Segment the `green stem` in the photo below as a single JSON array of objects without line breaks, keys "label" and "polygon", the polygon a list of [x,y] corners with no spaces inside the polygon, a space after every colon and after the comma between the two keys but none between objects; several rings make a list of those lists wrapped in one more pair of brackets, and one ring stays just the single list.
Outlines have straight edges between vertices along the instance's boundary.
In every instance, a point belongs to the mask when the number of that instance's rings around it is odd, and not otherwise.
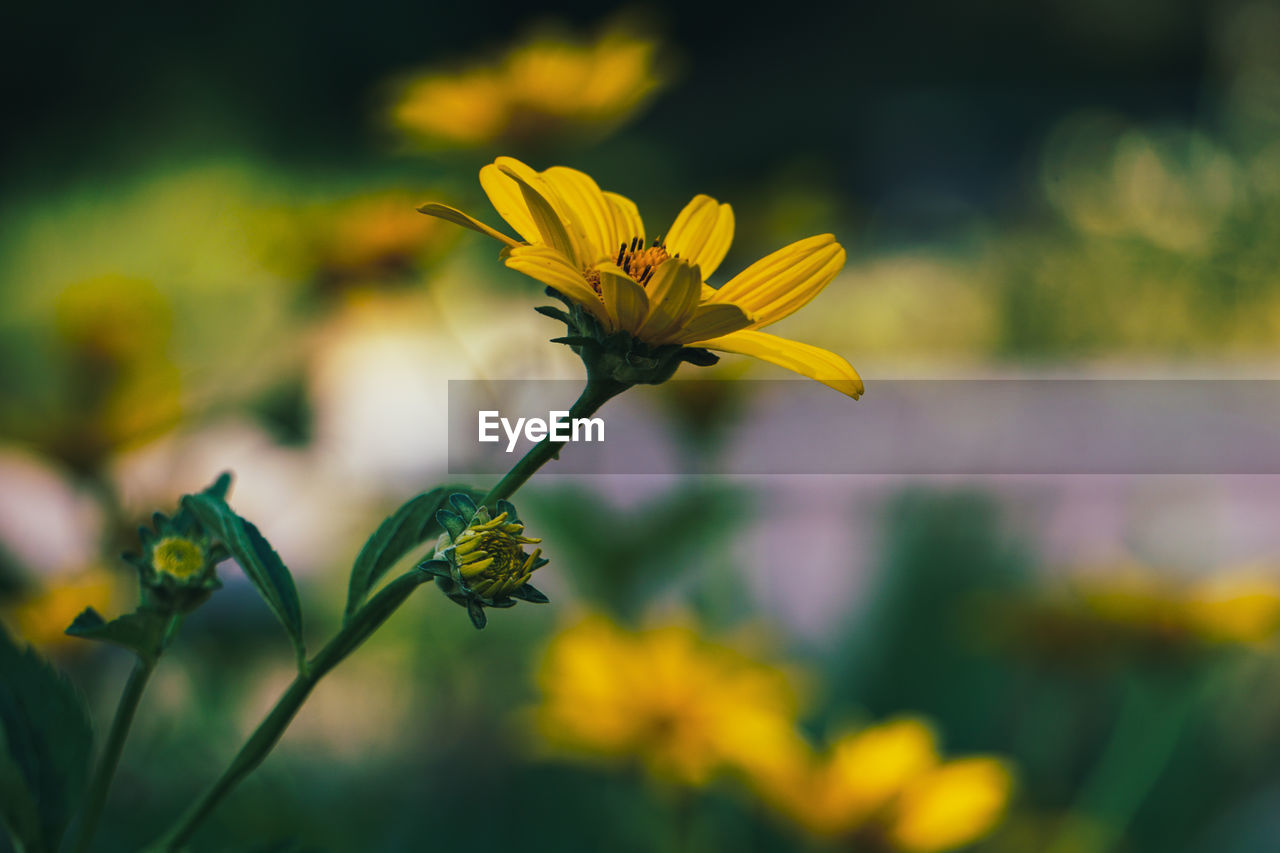
[{"label": "green stem", "polygon": [[72,850],[81,853],[89,849],[97,828],[111,783],[116,771],[128,733],[147,683],[155,667],[156,659],[145,660],[139,656],[130,675],[118,705],[104,749],[87,792],[85,809]]},{"label": "green stem", "polygon": [[[532,448],[516,464],[482,499],[481,505],[491,506],[499,500],[510,497],[546,462],[558,456],[559,452],[567,442],[553,441],[548,436]],[[572,406],[569,415],[570,419],[585,418],[595,413],[608,400],[624,391],[631,386],[614,380],[590,378],[582,393]]]},{"label": "green stem", "polygon": [[[173,851],[186,843],[198,827],[227,795],[267,757],[320,679],[362,644],[409,596],[417,586],[432,579],[430,574],[414,569],[391,582],[356,611],[329,643],[299,670],[298,675],[241,749],[229,767],[200,800],[189,809],[173,828],[148,849],[154,851]],[[566,442],[543,440],[528,452],[483,499],[482,504],[490,505],[513,494],[545,463],[556,456]],[[587,417],[629,386],[612,380],[589,379],[582,393],[570,410],[570,418]]]},{"label": "green stem", "polygon": [[152,846],[152,850],[175,851],[186,843],[199,825],[238,784],[264,760],[277,743],[314,687],[325,675],[363,643],[409,596],[419,585],[432,579],[431,575],[415,569],[395,579],[361,607],[325,647],[308,662],[243,746],[229,767],[199,801],[193,805],[171,830]]}]

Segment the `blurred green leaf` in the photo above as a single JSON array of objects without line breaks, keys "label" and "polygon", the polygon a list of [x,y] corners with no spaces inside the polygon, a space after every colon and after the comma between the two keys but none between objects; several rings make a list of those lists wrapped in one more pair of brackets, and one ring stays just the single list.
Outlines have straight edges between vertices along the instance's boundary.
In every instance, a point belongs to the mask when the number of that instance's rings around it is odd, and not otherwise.
[{"label": "blurred green leaf", "polygon": [[305,659],[300,603],[294,582],[288,569],[275,551],[254,525],[234,513],[222,499],[209,492],[183,497],[183,508],[189,510],[209,532],[226,547],[289,633],[300,661]]},{"label": "blurred green leaf", "polygon": [[360,606],[371,590],[393,565],[415,547],[441,531],[435,515],[452,494],[459,493],[477,497],[481,494],[465,486],[448,485],[438,487],[415,497],[403,505],[384,521],[365,543],[354,563],[350,579],[345,618],[349,618]]},{"label": "blurred green leaf", "polygon": [[79,696],[67,681],[29,648],[22,651],[0,627],[0,816],[22,850],[32,853],[55,851],[84,790],[93,735],[87,715]]},{"label": "blurred green leaf", "polygon": [[110,643],[132,651],[145,661],[153,663],[159,653],[168,620],[157,612],[141,609],[107,622],[92,608],[86,608],[65,631],[68,635],[85,639]]},{"label": "blurred green leaf", "polygon": [[649,601],[677,577],[686,574],[691,562],[716,551],[715,545],[732,535],[749,517],[742,492],[710,486],[677,489],[638,507],[615,508],[603,503],[595,492],[571,487],[538,494],[535,505],[538,530],[554,543],[556,563],[568,566],[579,593],[625,619],[643,613]]}]

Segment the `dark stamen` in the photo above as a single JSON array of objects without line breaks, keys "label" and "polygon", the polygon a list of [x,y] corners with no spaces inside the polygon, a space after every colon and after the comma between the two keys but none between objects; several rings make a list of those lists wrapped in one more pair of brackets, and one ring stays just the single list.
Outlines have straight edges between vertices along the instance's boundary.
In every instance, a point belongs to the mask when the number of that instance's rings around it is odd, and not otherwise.
[{"label": "dark stamen", "polygon": [[627,248],[627,244],[623,242],[620,249],[617,260],[617,264],[620,268],[622,266],[624,257],[626,253]]}]

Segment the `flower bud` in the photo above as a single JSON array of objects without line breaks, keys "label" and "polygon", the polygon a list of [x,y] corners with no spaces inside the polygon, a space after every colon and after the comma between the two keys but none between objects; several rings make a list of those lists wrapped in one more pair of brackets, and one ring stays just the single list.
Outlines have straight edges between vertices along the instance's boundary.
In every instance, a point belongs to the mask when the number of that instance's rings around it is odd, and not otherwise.
[{"label": "flower bud", "polygon": [[143,553],[134,555],[127,554],[123,557],[138,569],[143,607],[167,613],[189,612],[205,601],[211,592],[221,586],[215,572],[216,564],[228,557],[223,546],[213,543],[191,515],[184,510],[172,518],[157,512],[153,517],[154,530],[143,526],[139,531]]},{"label": "flower bud", "polygon": [[440,509],[437,519],[444,531],[438,542],[434,556],[418,567],[434,575],[437,584],[450,599],[466,608],[476,628],[483,628],[487,620],[483,611],[485,607],[509,608],[519,600],[544,604],[548,598],[529,583],[532,572],[549,562],[541,556],[541,548],[527,554],[524,545],[535,545],[542,540],[524,537],[524,525],[518,518],[515,507],[507,501],[499,501],[493,511],[486,507],[478,507],[468,495],[458,492],[449,498],[450,509]]}]

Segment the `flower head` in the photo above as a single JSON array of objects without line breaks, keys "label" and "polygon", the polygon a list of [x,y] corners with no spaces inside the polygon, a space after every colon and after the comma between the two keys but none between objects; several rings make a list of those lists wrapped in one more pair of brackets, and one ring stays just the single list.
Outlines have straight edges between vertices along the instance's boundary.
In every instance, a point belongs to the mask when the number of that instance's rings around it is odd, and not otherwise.
[{"label": "flower head", "polygon": [[505,264],[544,283],[569,306],[569,312],[541,309],[567,323],[570,335],[561,340],[574,346],[598,370],[625,383],[665,381],[683,360],[704,364],[715,361],[707,349],[749,355],[806,375],[857,399],[864,384],[846,360],[826,350],[758,331],[803,307],[827,286],[844,264],[846,253],[830,233],[804,239],[764,257],[716,289],[706,283],[726,256],[735,232],[732,208],[700,194],[682,210],[664,236],[649,240],[635,204],[619,194],[602,191],[588,175],[562,166],[538,172],[512,157],[501,157],[480,171],[480,182],[497,211],[523,239],[517,240],[453,208],[431,202],[419,210],[480,232],[505,244]]},{"label": "flower head", "polygon": [[588,42],[549,33],[525,39],[498,61],[462,69],[430,71],[404,80],[391,111],[391,121],[400,131],[427,145],[462,147],[484,146],[501,140],[518,141],[610,130],[635,113],[661,84],[654,67],[656,42],[617,27]]},{"label": "flower head", "polygon": [[[189,612],[204,602],[213,591],[222,586],[216,575],[216,565],[230,556],[225,546],[214,540],[189,510],[185,506],[171,517],[159,512],[154,513],[152,527],[139,527],[139,537],[142,548],[140,553],[124,555],[124,559],[138,569],[143,608],[166,613]],[[230,484],[230,475],[223,474],[205,492],[224,497]]]},{"label": "flower head", "polygon": [[601,617],[593,617],[556,635],[544,656],[539,677],[544,700],[537,710],[538,728],[552,747],[579,755],[638,760],[657,778],[689,785],[704,785],[719,771],[733,769],[746,760],[766,761],[793,734],[796,699],[790,680],[782,671],[703,638],[687,626],[672,624],[638,631],[624,629]]},{"label": "flower head", "polygon": [[839,735],[825,756],[815,755],[810,748],[793,753],[790,761],[752,768],[751,779],[764,799],[815,837],[830,839],[854,838],[875,839],[881,848],[914,853],[938,853],[968,844],[991,831],[1002,817],[1012,791],[1012,774],[1004,762],[986,756],[944,761],[939,754],[933,730],[920,719],[902,718]]},{"label": "flower head", "polygon": [[485,607],[513,607],[517,599],[535,603],[544,603],[549,599],[529,583],[532,572],[550,562],[541,556],[541,548],[526,554],[524,547],[542,541],[524,536],[524,524],[518,519],[515,507],[507,501],[499,501],[493,512],[487,507],[478,507],[468,495],[459,492],[450,498],[451,509],[441,509],[436,516],[445,531],[440,538],[434,556],[420,565],[421,569],[435,575],[437,584],[451,600],[467,608],[471,619],[478,629],[486,625]]}]

